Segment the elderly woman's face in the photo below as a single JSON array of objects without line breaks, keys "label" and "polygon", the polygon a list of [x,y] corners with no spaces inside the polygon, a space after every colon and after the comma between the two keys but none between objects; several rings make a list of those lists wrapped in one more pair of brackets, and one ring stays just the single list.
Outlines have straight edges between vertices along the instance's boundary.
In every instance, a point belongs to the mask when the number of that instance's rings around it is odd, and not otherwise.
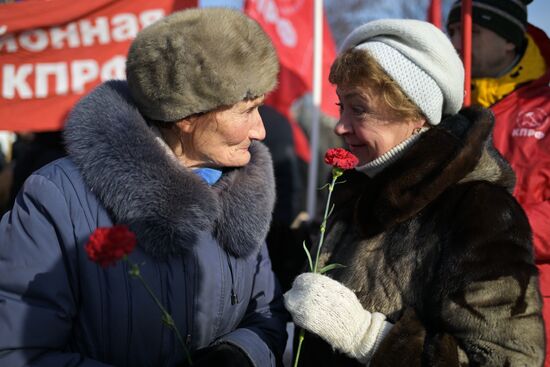
[{"label": "elderly woman's face", "polygon": [[229,108],[214,111],[194,118],[192,122],[192,142],[191,147],[185,147],[184,153],[189,167],[196,167],[204,166],[209,167],[238,167],[246,165],[250,159],[249,148],[253,140],[263,140],[265,136],[265,129],[257,108],[262,104],[264,97],[248,101],[241,101]]},{"label": "elderly woman's face", "polygon": [[343,137],[349,148],[359,159],[359,165],[363,165],[381,156],[411,136],[415,128],[422,126],[423,121],[402,120],[393,116],[390,108],[385,104],[377,94],[367,88],[352,87],[348,88],[338,86],[337,91],[340,102],[340,119],[334,130],[336,134]]}]

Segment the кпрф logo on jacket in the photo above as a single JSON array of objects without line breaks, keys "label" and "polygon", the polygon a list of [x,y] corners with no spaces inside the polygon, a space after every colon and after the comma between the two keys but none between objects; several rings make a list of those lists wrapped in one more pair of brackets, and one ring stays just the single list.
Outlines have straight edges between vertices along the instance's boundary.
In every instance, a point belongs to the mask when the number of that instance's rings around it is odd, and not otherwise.
[{"label": "\u043a\u043f\u0440\u0444 logo on jacket", "polygon": [[533,110],[525,111],[520,112],[517,117],[516,122],[516,127],[512,131],[512,137],[533,137],[538,140],[544,139],[546,133],[542,131],[544,126],[549,120],[549,113],[542,108],[538,107]]}]

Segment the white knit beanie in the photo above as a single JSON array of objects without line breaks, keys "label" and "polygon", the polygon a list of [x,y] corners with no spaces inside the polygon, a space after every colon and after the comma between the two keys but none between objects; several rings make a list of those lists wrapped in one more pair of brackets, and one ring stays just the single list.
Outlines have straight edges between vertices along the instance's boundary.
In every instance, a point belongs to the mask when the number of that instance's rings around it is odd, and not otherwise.
[{"label": "white knit beanie", "polygon": [[380,65],[387,74],[398,84],[405,93],[420,109],[425,115],[431,125],[439,124],[443,115],[449,115],[457,113],[463,104],[464,90],[464,70],[462,62],[447,36],[432,24],[423,21],[406,19],[382,19],[367,23],[357,28],[346,38],[342,47],[342,52],[351,48],[368,51]]}]

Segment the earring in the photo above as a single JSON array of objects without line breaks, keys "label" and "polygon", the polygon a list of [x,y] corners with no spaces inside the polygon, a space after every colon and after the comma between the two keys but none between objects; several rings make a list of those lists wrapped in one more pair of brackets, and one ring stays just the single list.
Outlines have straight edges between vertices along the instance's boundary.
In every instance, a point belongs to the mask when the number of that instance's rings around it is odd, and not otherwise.
[{"label": "earring", "polygon": [[413,133],[411,134],[415,135],[421,132],[421,128],[419,127],[413,129]]}]

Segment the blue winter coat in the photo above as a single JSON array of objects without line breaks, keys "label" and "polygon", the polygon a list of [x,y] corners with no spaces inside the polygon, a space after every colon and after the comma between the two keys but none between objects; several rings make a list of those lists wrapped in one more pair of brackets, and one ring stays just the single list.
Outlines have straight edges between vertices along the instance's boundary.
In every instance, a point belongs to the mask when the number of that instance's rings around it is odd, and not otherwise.
[{"label": "blue winter coat", "polygon": [[163,150],[128,96],[126,82],[106,82],[79,103],[71,114],[66,129],[69,157],[56,161],[33,174],[26,182],[13,207],[0,221],[0,366],[77,366],[88,367],[111,366],[177,366],[184,363],[184,353],[172,331],[162,324],[159,309],[140,282],[129,276],[126,262],[104,269],[88,259],[83,247],[91,234],[98,227],[126,224],[137,234],[138,245],[128,258],[140,266],[142,275],[173,317],[192,351],[220,342],[231,343],[244,351],[256,366],[275,366],[275,360],[281,357],[286,340],[285,324],[287,317],[282,304],[282,299],[263,240],[268,228],[274,197],[271,161],[267,150],[259,144],[252,145],[252,161],[243,168],[227,170],[216,184],[210,187],[195,174],[181,166]]}]

